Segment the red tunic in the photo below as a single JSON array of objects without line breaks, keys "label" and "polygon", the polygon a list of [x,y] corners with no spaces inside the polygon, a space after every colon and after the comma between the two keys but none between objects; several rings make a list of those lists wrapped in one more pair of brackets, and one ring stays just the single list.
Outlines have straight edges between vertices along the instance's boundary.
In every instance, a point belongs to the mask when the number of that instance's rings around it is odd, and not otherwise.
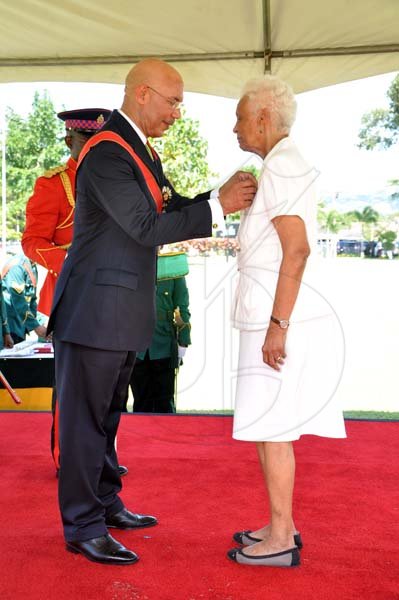
[{"label": "red tunic", "polygon": [[72,241],[73,231],[73,222],[75,203],[75,183],[77,162],[71,157],[65,165],[52,169],[37,179],[33,193],[26,206],[26,224],[22,239],[22,247],[26,256],[47,269],[48,273],[41,290],[38,306],[39,311],[46,315],[50,313],[56,282],[65,258],[67,250]]}]

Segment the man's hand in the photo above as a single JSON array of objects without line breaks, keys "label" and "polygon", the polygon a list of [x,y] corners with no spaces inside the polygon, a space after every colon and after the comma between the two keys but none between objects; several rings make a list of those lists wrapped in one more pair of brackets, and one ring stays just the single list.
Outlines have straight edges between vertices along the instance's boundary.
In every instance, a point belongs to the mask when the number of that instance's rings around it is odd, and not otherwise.
[{"label": "man's hand", "polygon": [[46,333],[47,329],[45,326],[41,325],[38,325],[34,330],[36,334],[37,334],[39,338],[46,338]]},{"label": "man's hand", "polygon": [[178,345],[178,366],[181,366],[183,363],[183,359],[186,353],[187,347],[188,346],[184,346]]},{"label": "man's hand", "polygon": [[240,171],[238,171],[219,189],[219,200],[223,210],[224,215],[248,208],[252,202],[257,190],[257,180],[251,173]]},{"label": "man's hand", "polygon": [[6,348],[13,348],[14,344],[13,340],[10,334],[5,334],[3,338],[4,346]]}]

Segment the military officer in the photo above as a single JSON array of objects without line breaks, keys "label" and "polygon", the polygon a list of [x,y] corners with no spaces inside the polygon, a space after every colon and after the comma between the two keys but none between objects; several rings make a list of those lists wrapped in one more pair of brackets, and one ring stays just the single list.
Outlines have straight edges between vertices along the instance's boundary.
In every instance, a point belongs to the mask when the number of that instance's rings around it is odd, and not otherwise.
[{"label": "military officer", "polygon": [[37,317],[37,301],[36,290],[38,274],[36,264],[21,253],[10,258],[3,267],[2,272],[2,287],[10,332],[12,338],[14,343],[18,343],[25,340],[27,334],[33,331],[40,337],[44,338],[46,335],[46,327],[40,323]]},{"label": "military officer", "polygon": [[0,284],[0,320],[1,324],[0,347],[0,351],[4,348],[12,348],[14,344],[11,336],[9,328],[8,323],[6,308],[3,296],[2,287]]},{"label": "military officer", "polygon": [[134,397],[133,412],[175,413],[175,382],[180,360],[186,349],[191,343],[190,328],[189,294],[185,278],[188,271],[188,265],[185,253],[177,252],[168,252],[158,255],[157,266],[156,310],[157,317],[156,324],[150,347],[144,352],[138,352],[130,383]]},{"label": "military officer", "polygon": [[[40,293],[38,310],[46,316],[50,315],[55,286],[69,247],[72,241],[75,204],[75,183],[77,163],[81,150],[88,139],[100,130],[112,112],[102,108],[87,108],[60,112],[57,116],[66,124],[65,144],[70,149],[70,156],[66,163],[49,170],[37,179],[32,196],[29,198],[26,208],[26,223],[21,242],[25,255],[47,269],[47,275]],[[53,419],[51,441],[52,453],[57,471],[59,467],[59,461],[56,392],[54,387],[52,405]]]},{"label": "military officer", "polygon": [[26,224],[22,239],[22,245],[25,255],[35,262],[43,266],[48,272],[40,294],[38,310],[49,317],[56,283],[68,249],[72,241],[75,200],[75,182],[77,162],[81,150],[86,141],[95,133],[99,131],[110,115],[109,109],[94,109],[64,110],[57,115],[65,124],[66,129],[65,142],[70,151],[70,157],[65,164],[49,170],[36,180],[33,193],[26,206]]}]

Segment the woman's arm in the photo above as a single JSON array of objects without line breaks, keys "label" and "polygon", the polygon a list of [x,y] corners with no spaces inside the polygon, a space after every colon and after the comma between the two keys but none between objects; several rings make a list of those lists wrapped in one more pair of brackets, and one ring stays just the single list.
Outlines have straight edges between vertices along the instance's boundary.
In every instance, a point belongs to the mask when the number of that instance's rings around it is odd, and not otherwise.
[{"label": "woman's arm", "polygon": [[[276,216],[272,221],[280,239],[283,255],[275,295],[272,314],[278,320],[289,320],[296,301],[307,259],[310,253],[310,249],[307,237],[304,221],[298,216]],[[277,324],[271,321],[266,335],[265,342],[262,348],[264,362],[276,370],[279,370],[285,356],[285,343],[288,329],[283,329]]]}]

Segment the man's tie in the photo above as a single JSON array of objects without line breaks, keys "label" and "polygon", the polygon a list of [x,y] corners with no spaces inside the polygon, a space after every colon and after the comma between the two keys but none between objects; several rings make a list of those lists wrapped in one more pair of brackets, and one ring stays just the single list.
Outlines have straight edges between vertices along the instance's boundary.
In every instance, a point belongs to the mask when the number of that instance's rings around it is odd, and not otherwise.
[{"label": "man's tie", "polygon": [[163,173],[161,164],[159,160],[156,160],[156,154],[149,142],[147,141],[145,145],[145,147],[150,157],[153,164],[153,171],[155,171],[157,176],[157,179],[161,186],[161,182],[163,179]]},{"label": "man's tie", "polygon": [[152,149],[148,141],[147,141],[145,145],[147,151],[152,161],[154,161],[154,157],[152,151]]}]

